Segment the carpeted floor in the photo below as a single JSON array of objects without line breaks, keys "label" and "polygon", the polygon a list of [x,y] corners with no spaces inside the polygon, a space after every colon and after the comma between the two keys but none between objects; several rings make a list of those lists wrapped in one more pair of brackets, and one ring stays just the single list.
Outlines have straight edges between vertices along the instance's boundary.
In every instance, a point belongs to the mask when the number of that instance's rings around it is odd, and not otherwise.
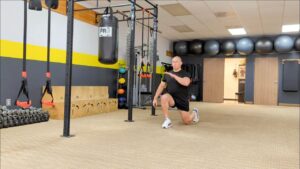
[{"label": "carpeted floor", "polygon": [[150,116],[150,110],[142,110],[134,109],[134,123],[123,122],[127,117],[127,110],[122,110],[111,113],[71,120],[71,132],[76,137],[68,138],[62,138],[63,122],[52,120],[50,122],[5,129],[1,129],[1,169],[104,169],[299,169],[299,107],[262,106],[224,103],[226,104],[192,103],[191,107],[195,106],[199,107],[201,114],[200,122],[196,125],[186,126],[182,124],[179,114],[172,109],[171,118],[174,126],[169,129],[160,129],[163,118],[160,110],[157,111],[158,117]]}]

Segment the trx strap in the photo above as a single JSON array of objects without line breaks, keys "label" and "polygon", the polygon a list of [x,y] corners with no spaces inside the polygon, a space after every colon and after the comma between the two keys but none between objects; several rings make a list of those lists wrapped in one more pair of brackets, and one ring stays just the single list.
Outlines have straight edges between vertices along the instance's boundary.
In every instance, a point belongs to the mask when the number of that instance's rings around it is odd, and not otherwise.
[{"label": "trx strap", "polygon": [[[22,78],[21,87],[20,87],[18,95],[15,102],[16,105],[24,109],[29,108],[31,105],[31,101],[29,97],[28,85],[27,80],[26,63],[26,52],[27,34],[27,0],[24,0],[24,24],[23,41],[23,61]],[[24,94],[27,100],[28,101],[20,101],[19,98],[23,92],[23,94]]]},{"label": "trx strap", "polygon": [[145,65],[142,59],[141,64],[141,65],[138,72],[138,76],[141,78],[146,78],[144,76],[145,74],[144,69]]},{"label": "trx strap", "polygon": [[146,68],[146,78],[151,78],[152,77],[151,74],[151,65],[148,61],[147,63]]},{"label": "trx strap", "polygon": [[[47,64],[46,81],[46,85],[42,94],[41,100],[41,104],[47,106],[54,106],[54,100],[52,92],[51,78],[50,65],[50,45],[51,27],[51,7],[49,4],[48,9],[48,26],[47,49]],[[51,96],[51,100],[43,100],[43,96],[44,97],[46,93],[50,95]]]}]

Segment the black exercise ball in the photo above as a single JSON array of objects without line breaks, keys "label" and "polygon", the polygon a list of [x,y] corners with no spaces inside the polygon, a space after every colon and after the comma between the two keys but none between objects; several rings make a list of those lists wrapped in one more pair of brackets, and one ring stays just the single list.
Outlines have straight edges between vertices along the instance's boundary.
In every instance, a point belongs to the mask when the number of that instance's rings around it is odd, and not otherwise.
[{"label": "black exercise ball", "polygon": [[188,49],[187,44],[187,42],[183,41],[178,41],[180,42],[176,42],[175,45],[175,53],[181,55],[187,54]]},{"label": "black exercise ball", "polygon": [[203,49],[201,48],[203,48],[202,43],[202,42],[198,40],[193,40],[195,41],[190,42],[189,49],[191,52],[191,53],[196,54],[201,54]]},{"label": "black exercise ball", "polygon": [[300,51],[300,37],[298,37],[295,42],[295,49],[298,51]]},{"label": "black exercise ball", "polygon": [[220,49],[220,45],[219,45],[218,41],[215,40],[211,40],[206,42],[204,47],[205,53],[211,56],[213,55],[217,55],[218,54]]},{"label": "black exercise ball", "polygon": [[252,53],[253,49],[254,49],[254,45],[251,39],[247,38],[243,38],[239,40],[237,44],[237,50],[239,54],[243,55],[247,55],[251,53]]},{"label": "black exercise ball", "polygon": [[273,49],[273,44],[271,40],[267,39],[260,39],[262,40],[258,40],[255,45],[255,51],[260,54],[262,54],[271,53]]},{"label": "black exercise ball", "polygon": [[225,56],[226,55],[233,55],[235,53],[236,47],[234,42],[229,40],[224,42],[223,41],[221,48],[221,49]]},{"label": "black exercise ball", "polygon": [[291,37],[286,35],[282,35],[282,36],[277,37],[274,44],[275,48],[276,51],[279,52],[287,52],[291,51],[294,45],[294,42],[292,38]]}]

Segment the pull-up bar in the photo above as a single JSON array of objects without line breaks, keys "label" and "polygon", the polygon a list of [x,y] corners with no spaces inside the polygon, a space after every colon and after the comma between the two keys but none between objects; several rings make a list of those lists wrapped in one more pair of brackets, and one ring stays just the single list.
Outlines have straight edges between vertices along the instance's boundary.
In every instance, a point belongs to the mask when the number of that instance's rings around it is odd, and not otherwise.
[{"label": "pull-up bar", "polygon": [[[136,3],[136,2],[132,0],[127,0],[131,3],[130,4],[126,4],[114,5],[109,6],[113,8],[119,7],[130,6],[132,4],[133,4],[141,9],[137,9],[134,11],[143,11],[143,10],[149,14],[155,17],[156,17],[158,16],[150,11],[151,10],[153,10],[157,8],[158,7],[147,0],[145,0],[147,3],[154,7],[155,8],[144,8],[140,5]],[[74,12],[78,12],[91,10],[104,9],[107,7],[95,7],[97,8],[92,8],[78,9],[74,9]],[[89,1],[87,0],[75,0],[74,2]],[[129,11],[124,11],[127,12],[131,12]]]},{"label": "pull-up bar", "polygon": [[[145,8],[145,11],[154,10],[156,8]],[[127,10],[122,12],[126,13],[129,13],[131,11]],[[136,11],[143,11],[143,9],[136,9]]]},{"label": "pull-up bar", "polygon": [[[136,20],[152,19],[154,19],[154,17],[153,17],[149,18],[136,18],[135,21],[136,23],[140,23],[139,24],[148,28],[151,30],[154,30],[154,28],[148,25],[146,25],[143,23]],[[128,15],[123,12],[117,10],[116,12],[127,18],[127,19],[119,20],[122,21],[126,21],[129,20],[128,21],[132,19],[128,16]],[[157,29],[158,33],[162,33],[162,32],[158,30]]]},{"label": "pull-up bar", "polygon": [[[134,20],[141,20],[146,19],[144,20],[150,19],[154,19],[154,17],[146,17],[144,18],[137,18]],[[132,19],[128,18],[127,19],[117,20],[120,22],[126,21],[130,21]]]},{"label": "pull-up bar", "polygon": [[[108,8],[106,7],[97,7],[95,8],[89,8],[81,9],[77,9],[73,10],[76,12],[85,11],[91,10],[102,9]],[[132,4],[129,3],[127,4],[113,5],[109,7],[115,8],[118,7],[130,6]]]}]

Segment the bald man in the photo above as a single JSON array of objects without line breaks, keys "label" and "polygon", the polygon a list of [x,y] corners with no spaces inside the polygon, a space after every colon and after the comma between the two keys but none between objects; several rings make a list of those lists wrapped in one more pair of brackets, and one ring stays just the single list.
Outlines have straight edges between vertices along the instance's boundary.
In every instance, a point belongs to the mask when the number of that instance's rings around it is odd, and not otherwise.
[{"label": "bald man", "polygon": [[[161,99],[161,105],[162,109],[165,119],[162,125],[162,128],[168,128],[172,126],[171,119],[170,121],[168,107],[177,107],[180,112],[183,122],[187,125],[195,122],[195,123],[199,121],[199,110],[196,108],[193,109],[192,113],[189,112],[189,96],[188,87],[191,82],[190,75],[185,71],[181,69],[182,64],[182,60],[179,56],[175,56],[172,60],[172,64],[173,70],[169,72],[165,72],[165,74],[156,92],[155,96],[153,100],[153,106],[156,107],[157,105],[157,100],[160,95]],[[163,93],[164,89],[166,91]]]}]

